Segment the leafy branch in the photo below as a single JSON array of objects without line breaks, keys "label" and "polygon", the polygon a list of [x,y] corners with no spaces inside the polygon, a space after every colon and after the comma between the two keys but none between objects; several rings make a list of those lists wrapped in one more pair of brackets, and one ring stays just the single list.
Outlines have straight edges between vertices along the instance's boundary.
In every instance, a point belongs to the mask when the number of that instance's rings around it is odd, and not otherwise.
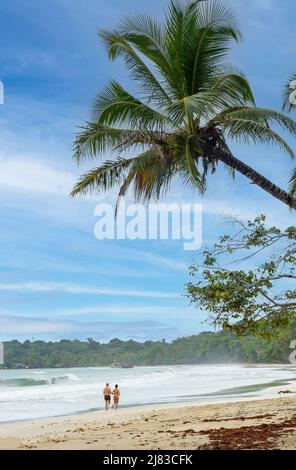
[{"label": "leafy branch", "polygon": [[236,219],[230,219],[233,233],[221,236],[211,249],[203,251],[203,263],[190,266],[190,272],[195,280],[187,284],[187,294],[192,303],[209,312],[209,319],[214,326],[244,334],[251,333],[266,337],[276,336],[280,330],[287,327],[296,313],[296,291],[295,287],[296,273],[296,226],[291,226],[283,230],[275,226],[269,227],[266,223],[266,217],[262,215],[246,223]]}]

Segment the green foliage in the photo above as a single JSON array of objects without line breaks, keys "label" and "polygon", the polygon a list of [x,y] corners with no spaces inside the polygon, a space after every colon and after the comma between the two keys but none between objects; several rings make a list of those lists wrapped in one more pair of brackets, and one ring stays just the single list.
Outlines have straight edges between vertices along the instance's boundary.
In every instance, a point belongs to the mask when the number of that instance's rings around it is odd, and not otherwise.
[{"label": "green foliage", "polygon": [[[268,227],[265,222],[265,216],[261,216],[245,224],[235,219],[233,221],[234,234],[222,236],[211,250],[205,250],[203,254],[203,263],[193,265],[190,269],[191,273],[195,280],[187,285],[187,294],[191,301],[209,312],[211,322],[221,328],[235,331],[241,334],[251,333],[267,337],[275,336],[284,328],[288,327],[291,321],[296,315],[296,291],[295,287],[296,273],[296,226],[291,226],[283,230],[274,226]],[[256,264],[249,267],[256,254]],[[234,258],[240,252],[240,258]]]},{"label": "green foliage", "polygon": [[290,351],[289,346],[291,341],[296,338],[296,323],[290,325],[289,331],[275,340],[265,340],[249,335],[241,338],[230,332],[204,332],[194,336],[177,339],[170,343],[163,341],[148,341],[141,343],[132,340],[124,341],[113,339],[107,344],[102,344],[90,338],[87,342],[75,340],[63,340],[59,342],[29,341],[23,343],[16,341],[5,342],[5,358],[6,366],[12,367],[18,364],[32,368],[110,366],[114,360],[124,363],[132,363],[136,365],[150,365],[197,364],[220,363],[265,363],[288,362]]},{"label": "green foliage", "polygon": [[277,187],[257,173],[236,162],[226,141],[231,139],[246,142],[274,144],[290,156],[294,156],[293,150],[277,131],[278,129],[296,134],[296,122],[279,112],[256,107],[252,90],[247,80],[241,72],[227,64],[227,55],[232,44],[240,41],[241,37],[233,11],[216,0],[174,1],[169,2],[165,21],[161,23],[146,15],[140,14],[123,19],[113,31],[102,31],[99,36],[104,41],[110,60],[122,59],[129,71],[137,97],[132,94],[114,79],[96,96],[92,118],[77,136],[74,145],[74,157],[78,163],[85,158],[93,159],[103,157],[107,152],[115,155],[114,159],[102,163],[98,168],[83,175],[72,191],[71,196],[102,190],[106,191],[118,185],[123,196],[130,187],[136,199],[148,201],[152,198],[158,199],[169,190],[171,179],[178,177],[201,193],[205,192],[208,171],[214,172],[219,162],[225,164],[233,175],[238,170],[256,184],[291,207],[296,209],[294,175],[290,184],[291,195]]}]

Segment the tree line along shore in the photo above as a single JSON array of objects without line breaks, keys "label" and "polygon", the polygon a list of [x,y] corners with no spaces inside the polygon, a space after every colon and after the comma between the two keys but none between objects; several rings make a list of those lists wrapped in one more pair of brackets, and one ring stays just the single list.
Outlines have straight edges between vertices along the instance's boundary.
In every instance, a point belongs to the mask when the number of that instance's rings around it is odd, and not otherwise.
[{"label": "tree line along shore", "polygon": [[28,341],[21,342],[16,340],[5,342],[5,368],[23,367],[34,368],[109,366],[115,361],[141,366],[189,364],[230,363],[290,363],[289,358],[291,353],[290,344],[296,337],[296,323],[293,323],[288,330],[275,339],[268,340],[259,338],[251,335],[240,337],[230,332],[203,332],[197,335],[179,338],[171,342],[162,341],[154,341],[138,342],[133,340],[123,341],[116,338],[107,343],[101,343],[91,338],[86,341],[74,340],[62,340],[58,342]]}]

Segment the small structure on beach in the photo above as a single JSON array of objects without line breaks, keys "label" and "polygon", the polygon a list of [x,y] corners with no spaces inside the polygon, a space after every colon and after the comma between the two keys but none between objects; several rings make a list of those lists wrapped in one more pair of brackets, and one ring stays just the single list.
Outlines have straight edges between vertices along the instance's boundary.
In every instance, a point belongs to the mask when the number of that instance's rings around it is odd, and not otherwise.
[{"label": "small structure on beach", "polygon": [[119,363],[115,361],[111,364],[111,368],[121,368],[122,367],[121,363]]},{"label": "small structure on beach", "polygon": [[130,363],[126,364],[119,363],[115,361],[111,364],[111,368],[124,368],[122,369],[132,368],[134,367],[133,364]]}]

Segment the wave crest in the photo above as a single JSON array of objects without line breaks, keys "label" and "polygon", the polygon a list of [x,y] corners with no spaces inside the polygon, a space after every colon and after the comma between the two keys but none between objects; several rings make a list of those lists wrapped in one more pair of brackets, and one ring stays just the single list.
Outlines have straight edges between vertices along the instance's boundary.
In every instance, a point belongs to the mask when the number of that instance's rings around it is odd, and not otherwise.
[{"label": "wave crest", "polygon": [[52,377],[54,378],[41,379],[30,377],[13,378],[0,380],[0,386],[4,386],[25,387],[34,386],[51,385],[69,381],[77,381],[80,379],[75,375],[71,373],[63,376]]}]

